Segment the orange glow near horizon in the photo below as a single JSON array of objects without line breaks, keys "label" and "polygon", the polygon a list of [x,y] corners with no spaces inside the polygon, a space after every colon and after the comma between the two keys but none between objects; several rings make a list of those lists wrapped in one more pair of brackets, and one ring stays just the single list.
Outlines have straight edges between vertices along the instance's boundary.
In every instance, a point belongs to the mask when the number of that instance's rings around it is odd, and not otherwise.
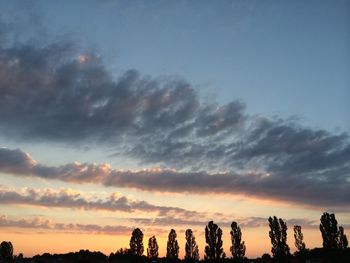
[{"label": "orange glow near horizon", "polygon": [[[65,233],[50,231],[43,232],[30,230],[25,230],[20,233],[12,228],[7,228],[2,230],[2,234],[3,240],[11,241],[14,247],[14,254],[23,253],[25,257],[30,257],[38,254],[49,253],[60,253],[75,252],[81,250],[100,251],[108,256],[110,253],[115,252],[121,248],[129,248],[130,235],[112,235]],[[271,245],[268,236],[268,227],[262,227],[258,228],[246,228],[242,229],[242,238],[246,245],[246,257],[253,258],[259,257],[265,253],[271,254]],[[152,235],[156,236],[159,247],[159,256],[163,258],[166,254],[167,233],[158,234],[144,231],[144,237],[143,241],[144,247],[144,255],[147,255],[148,240]],[[322,247],[321,237],[318,229],[303,229],[304,238],[307,248]],[[231,243],[230,239],[229,228],[223,228],[223,247],[227,257],[231,257],[230,249]],[[199,247],[200,256],[203,260],[205,244],[204,231],[195,231],[196,240]],[[177,238],[180,248],[179,255],[180,259],[184,257],[185,238],[182,229],[177,232]],[[294,241],[292,226],[288,230],[288,243],[292,252],[295,252]]]}]

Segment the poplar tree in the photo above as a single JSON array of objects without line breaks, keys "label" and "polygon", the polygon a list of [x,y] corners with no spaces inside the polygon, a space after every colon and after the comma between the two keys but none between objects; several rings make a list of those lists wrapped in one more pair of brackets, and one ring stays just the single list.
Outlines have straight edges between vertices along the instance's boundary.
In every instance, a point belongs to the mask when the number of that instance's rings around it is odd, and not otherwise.
[{"label": "poplar tree", "polygon": [[269,220],[269,228],[270,226],[269,236],[271,240],[272,247],[271,251],[274,257],[278,259],[283,258],[289,255],[290,255],[290,251],[289,247],[287,243],[287,227],[286,223],[280,218],[279,220],[275,215],[272,219],[272,217],[269,217],[268,222]]},{"label": "poplar tree", "polygon": [[156,236],[153,236],[149,238],[148,244],[147,255],[150,258],[154,258],[152,259],[158,258],[158,246],[157,241],[155,237]]},{"label": "poplar tree", "polygon": [[230,230],[232,246],[231,245],[230,250],[234,259],[243,259],[245,255],[246,247],[244,241],[242,241],[242,237],[241,230],[237,223],[238,222],[232,222],[231,227],[231,232]]},{"label": "poplar tree", "polygon": [[186,239],[185,252],[186,252],[185,256],[185,260],[188,261],[198,261],[199,259],[199,253],[198,246],[196,243],[195,238],[191,229],[187,229],[185,233]]},{"label": "poplar tree", "polygon": [[223,246],[222,237],[222,231],[220,227],[212,221],[210,221],[207,226],[206,225],[205,232],[206,242],[207,244],[205,248],[205,260],[215,260],[225,258],[225,254],[223,251],[222,244]]},{"label": "poplar tree", "polygon": [[339,246],[338,244],[339,249],[347,249],[348,247],[348,242],[347,237],[344,233],[344,229],[341,225],[339,228]]},{"label": "poplar tree", "polygon": [[166,257],[172,259],[176,259],[178,258],[179,248],[177,240],[177,235],[175,230],[173,229],[172,228],[168,236],[167,248],[167,252]]},{"label": "poplar tree", "polygon": [[143,242],[143,235],[142,231],[138,228],[137,228],[133,230],[132,235],[130,241],[130,251],[132,255],[137,256],[142,256],[143,254],[144,249]]},{"label": "poplar tree", "polygon": [[321,216],[320,222],[321,220],[320,229],[320,230],[322,234],[323,243],[323,247],[327,249],[336,249],[338,248],[339,240],[337,221],[334,214],[330,214],[326,212]]},{"label": "poplar tree", "polygon": [[304,242],[303,241],[303,235],[301,231],[301,226],[295,224],[294,229],[295,246],[299,252],[304,252],[306,247]]}]

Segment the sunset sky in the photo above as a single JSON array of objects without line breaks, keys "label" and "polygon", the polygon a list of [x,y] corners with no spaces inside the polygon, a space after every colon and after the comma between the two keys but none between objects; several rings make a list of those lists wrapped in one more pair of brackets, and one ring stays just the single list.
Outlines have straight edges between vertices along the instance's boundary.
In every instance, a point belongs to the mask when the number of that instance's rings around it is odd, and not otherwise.
[{"label": "sunset sky", "polygon": [[75,251],[82,249],[99,250],[107,254],[128,246],[132,230],[137,226],[143,230],[145,251],[149,237],[156,235],[160,256],[165,256],[167,235],[172,227],[177,231],[181,258],[184,254],[185,230],[192,227],[202,258],[205,244],[204,227],[212,219],[223,229],[224,251],[230,256],[230,223],[236,220],[241,227],[249,258],[271,252],[267,217],[275,215],[286,220],[288,228],[288,244],[294,252],[293,224],[301,224],[307,248],[322,247],[321,235],[318,227],[321,214],[326,211],[335,213],[339,224],[350,234],[350,2],[345,0],[247,1],[159,1],[96,0],[80,1],[5,1],[0,1],[0,228],[2,240],[12,241],[15,254],[29,255]]}]

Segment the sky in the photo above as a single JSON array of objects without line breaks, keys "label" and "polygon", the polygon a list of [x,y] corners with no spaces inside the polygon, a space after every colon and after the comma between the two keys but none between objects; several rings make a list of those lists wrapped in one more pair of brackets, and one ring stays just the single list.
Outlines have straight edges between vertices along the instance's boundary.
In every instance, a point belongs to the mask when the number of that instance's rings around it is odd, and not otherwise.
[{"label": "sky", "polygon": [[301,224],[307,248],[322,247],[321,233],[318,229],[320,216],[326,211],[335,213],[346,234],[350,231],[350,106],[350,1],[344,1],[122,1],[40,1],[0,1],[0,226],[3,240],[12,240],[15,254],[22,253],[28,257],[36,254],[75,251],[82,249],[99,250],[107,254],[128,246],[132,230],[136,227],[143,229],[145,249],[150,236],[156,235],[161,256],[165,256],[167,235],[172,227],[177,231],[181,258],[184,254],[185,229],[193,228],[202,258],[205,244],[204,227],[212,219],[223,229],[224,251],[230,256],[230,224],[236,220],[241,227],[248,257],[256,257],[271,251],[267,218],[274,215],[285,220],[288,227],[288,244],[294,252],[293,225]]}]

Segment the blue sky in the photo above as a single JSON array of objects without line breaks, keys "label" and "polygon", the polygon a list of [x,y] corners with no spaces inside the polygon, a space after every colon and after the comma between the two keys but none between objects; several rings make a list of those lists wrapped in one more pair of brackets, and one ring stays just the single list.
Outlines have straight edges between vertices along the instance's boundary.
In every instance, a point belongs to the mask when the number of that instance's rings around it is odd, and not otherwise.
[{"label": "blue sky", "polygon": [[[141,223],[148,236],[156,233],[165,245],[167,228],[171,225],[182,233],[186,227],[192,227],[200,236],[205,222],[214,219],[222,223],[227,235],[230,220],[236,219],[243,225],[249,256],[257,256],[269,250],[266,219],[270,215],[282,216],[290,225],[298,223],[306,228],[309,247],[322,245],[317,228],[321,213],[326,209],[337,213],[338,222],[349,230],[350,148],[350,84],[350,1],[94,1],[0,1],[0,176],[0,207],[8,214],[0,215],[0,222],[9,241],[13,237],[21,250],[27,253],[50,251],[69,251],[83,247],[96,249],[96,244],[87,235],[94,234],[103,241],[98,248],[106,252],[114,251],[109,239],[118,237],[118,247],[127,246],[130,230]],[[50,240],[53,233],[61,233],[62,246],[52,247],[42,240]],[[64,240],[71,234],[81,238],[79,242],[69,247]],[[25,234],[43,245],[34,249],[26,242]],[[68,223],[86,223],[74,226],[73,233],[68,231]],[[38,229],[48,231],[43,237],[37,234]],[[254,241],[265,235],[264,242],[258,244]],[[198,237],[202,252],[205,239]],[[85,225],[95,223],[90,232]],[[225,236],[227,253],[229,238]]]}]

